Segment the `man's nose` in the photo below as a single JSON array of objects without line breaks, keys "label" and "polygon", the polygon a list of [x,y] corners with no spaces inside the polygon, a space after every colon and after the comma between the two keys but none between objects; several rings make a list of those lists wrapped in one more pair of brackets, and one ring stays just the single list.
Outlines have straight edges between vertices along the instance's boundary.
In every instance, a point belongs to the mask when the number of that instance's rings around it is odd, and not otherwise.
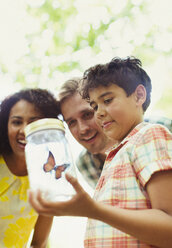
[{"label": "man's nose", "polygon": [[85,134],[89,129],[89,124],[88,126],[87,121],[80,121],[78,124],[78,130],[80,134]]}]

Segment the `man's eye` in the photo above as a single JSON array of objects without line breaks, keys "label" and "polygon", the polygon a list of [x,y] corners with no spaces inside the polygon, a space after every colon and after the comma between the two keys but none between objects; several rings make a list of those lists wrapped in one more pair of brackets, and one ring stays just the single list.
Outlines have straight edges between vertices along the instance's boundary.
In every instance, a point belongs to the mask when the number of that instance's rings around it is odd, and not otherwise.
[{"label": "man's eye", "polygon": [[67,123],[68,127],[71,127],[75,125],[75,120],[72,120]]},{"label": "man's eye", "polygon": [[84,113],[83,118],[84,120],[88,120],[92,118],[94,116],[94,112],[92,111],[93,112],[89,111],[91,112]]}]

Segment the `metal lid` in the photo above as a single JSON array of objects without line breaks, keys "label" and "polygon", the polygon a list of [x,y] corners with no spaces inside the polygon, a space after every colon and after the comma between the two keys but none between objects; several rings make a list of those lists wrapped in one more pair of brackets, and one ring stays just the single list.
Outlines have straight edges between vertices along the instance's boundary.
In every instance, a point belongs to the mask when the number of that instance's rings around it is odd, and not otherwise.
[{"label": "metal lid", "polygon": [[29,124],[25,127],[24,132],[26,137],[31,134],[37,131],[51,129],[55,129],[60,130],[64,132],[65,132],[65,129],[62,121],[58,119],[54,118],[42,118],[44,119],[40,119]]}]

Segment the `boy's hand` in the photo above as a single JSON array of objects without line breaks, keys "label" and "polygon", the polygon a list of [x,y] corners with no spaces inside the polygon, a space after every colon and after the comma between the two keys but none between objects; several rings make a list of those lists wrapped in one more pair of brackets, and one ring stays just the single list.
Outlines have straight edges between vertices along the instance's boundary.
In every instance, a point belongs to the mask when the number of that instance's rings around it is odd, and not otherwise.
[{"label": "boy's hand", "polygon": [[64,216],[77,216],[90,217],[94,214],[95,210],[94,206],[95,202],[84,190],[78,182],[77,179],[66,173],[66,178],[73,187],[75,189],[76,193],[70,200],[62,202],[51,202],[46,200],[41,196],[41,192],[39,191],[35,192],[31,191],[29,191],[29,201],[33,207],[39,214],[43,215]]}]

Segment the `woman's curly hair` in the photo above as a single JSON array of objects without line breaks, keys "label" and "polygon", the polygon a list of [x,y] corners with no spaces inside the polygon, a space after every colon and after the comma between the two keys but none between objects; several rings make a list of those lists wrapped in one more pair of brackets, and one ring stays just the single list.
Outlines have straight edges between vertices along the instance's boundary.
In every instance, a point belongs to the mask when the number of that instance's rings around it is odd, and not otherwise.
[{"label": "woman's curly hair", "polygon": [[7,97],[1,102],[0,107],[0,154],[9,153],[12,151],[9,143],[8,134],[8,123],[10,112],[12,108],[18,101],[23,100],[24,100],[34,105],[36,111],[38,111],[43,117],[44,118],[58,118],[58,116],[60,112],[59,107],[59,103],[56,99],[52,93],[47,90],[43,89],[36,88],[32,89],[24,89]]}]

